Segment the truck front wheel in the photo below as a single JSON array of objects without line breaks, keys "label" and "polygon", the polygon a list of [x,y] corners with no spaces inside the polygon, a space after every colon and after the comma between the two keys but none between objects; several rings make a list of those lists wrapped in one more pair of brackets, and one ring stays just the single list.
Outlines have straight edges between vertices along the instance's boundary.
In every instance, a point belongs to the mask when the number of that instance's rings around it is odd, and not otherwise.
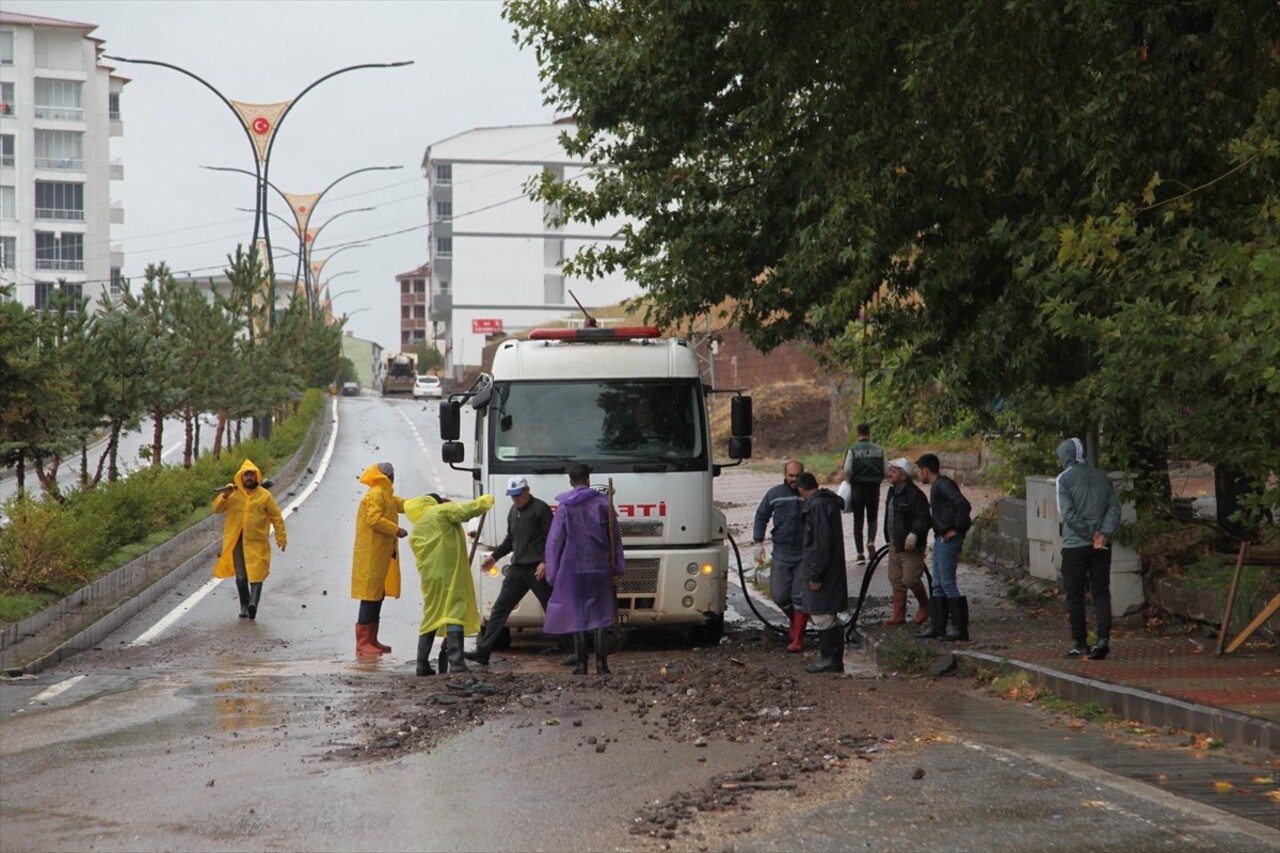
[{"label": "truck front wheel", "polygon": [[709,646],[717,645],[723,637],[724,631],[724,614],[720,613],[707,616],[705,622],[701,625],[693,627],[690,631],[690,640],[694,645]]}]

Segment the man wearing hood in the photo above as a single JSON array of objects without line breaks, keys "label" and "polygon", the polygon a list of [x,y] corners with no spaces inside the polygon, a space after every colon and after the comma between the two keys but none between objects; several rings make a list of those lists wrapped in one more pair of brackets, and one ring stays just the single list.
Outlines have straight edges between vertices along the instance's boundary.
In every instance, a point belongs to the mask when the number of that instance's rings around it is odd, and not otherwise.
[{"label": "man wearing hood", "polygon": [[462,522],[483,515],[493,507],[495,498],[487,493],[471,501],[452,502],[433,493],[405,501],[405,512],[413,526],[409,539],[421,579],[423,606],[416,660],[416,674],[423,677],[434,674],[430,664],[432,647],[437,633],[444,628],[446,657],[442,659],[442,671],[467,671],[463,648],[464,635],[478,633],[480,620],[468,557],[467,537]]},{"label": "man wearing hood", "polygon": [[356,630],[356,655],[378,655],[390,652],[391,647],[378,641],[381,607],[386,596],[399,598],[401,585],[398,560],[397,539],[409,535],[398,523],[400,513],[404,511],[404,500],[393,493],[394,468],[389,461],[370,465],[358,480],[369,488],[357,511],[353,554],[351,596],[360,601]]},{"label": "man wearing hood", "polygon": [[[1083,444],[1078,438],[1068,438],[1057,447],[1057,455],[1063,469],[1055,482],[1063,543],[1061,568],[1073,645],[1064,656],[1071,659],[1103,660],[1108,654],[1112,615],[1110,596],[1111,540],[1120,522],[1119,502],[1109,476],[1086,462]],[[1087,586],[1093,599],[1098,639],[1096,645],[1090,648],[1088,642],[1084,593]]]},{"label": "man wearing hood", "polygon": [[885,541],[888,547],[888,575],[893,593],[893,612],[891,618],[882,623],[886,626],[902,625],[906,620],[907,592],[913,592],[919,605],[914,623],[923,624],[930,619],[930,605],[922,580],[924,569],[923,553],[932,521],[928,499],[914,481],[915,467],[908,459],[899,457],[889,462],[887,468],[890,485],[886,496],[884,526]]},{"label": "man wearing hood", "polygon": [[800,572],[805,581],[803,606],[818,634],[820,657],[816,663],[804,668],[808,673],[843,672],[843,655],[844,639],[837,615],[848,608],[847,576],[841,515],[844,502],[838,495],[826,488],[820,488],[814,474],[805,471],[797,479],[798,491],[804,501],[804,539]]},{"label": "man wearing hood", "polygon": [[225,515],[221,554],[214,570],[214,578],[235,577],[240,606],[240,617],[255,620],[261,599],[262,586],[270,570],[270,551],[269,530],[273,528],[277,546],[283,554],[287,543],[286,530],[281,511],[270,492],[261,485],[261,472],[251,460],[245,459],[230,484],[218,490],[212,505],[213,512]]},{"label": "man wearing hood", "polygon": [[594,631],[598,673],[608,673],[606,629],[613,625],[616,611],[616,581],[624,572],[624,558],[620,529],[608,496],[591,488],[589,468],[581,464],[573,464],[567,472],[572,489],[557,496],[557,507],[548,536],[545,556],[546,578],[553,588],[546,610],[544,630],[549,633],[573,634],[576,674],[585,674],[587,669],[587,631]]}]

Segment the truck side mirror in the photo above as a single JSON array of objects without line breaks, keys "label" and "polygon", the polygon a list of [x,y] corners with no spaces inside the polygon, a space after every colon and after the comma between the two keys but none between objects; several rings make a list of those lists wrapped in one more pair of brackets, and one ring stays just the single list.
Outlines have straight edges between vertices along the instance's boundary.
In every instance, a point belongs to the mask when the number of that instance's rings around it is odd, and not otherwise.
[{"label": "truck side mirror", "polygon": [[[748,437],[752,435],[752,397],[739,395],[731,398],[731,435],[735,437]],[[750,454],[749,449],[747,453],[743,458],[748,458]]]},{"label": "truck side mirror", "polygon": [[752,437],[734,436],[729,439],[728,455],[732,459],[739,460],[751,458],[752,452]]},{"label": "truck side mirror", "polygon": [[451,465],[459,463],[463,461],[465,457],[465,448],[462,442],[454,440],[450,440],[445,442],[442,446],[441,454],[443,462]]},{"label": "truck side mirror", "polygon": [[461,402],[456,400],[445,400],[439,404],[440,433],[441,439],[447,442],[456,442],[460,435],[460,412]]}]

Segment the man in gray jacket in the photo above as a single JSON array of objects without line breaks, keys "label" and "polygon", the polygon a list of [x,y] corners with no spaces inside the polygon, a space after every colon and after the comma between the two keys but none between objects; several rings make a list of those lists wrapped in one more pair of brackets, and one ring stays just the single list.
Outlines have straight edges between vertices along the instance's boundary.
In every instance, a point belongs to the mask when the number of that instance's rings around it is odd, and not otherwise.
[{"label": "man in gray jacket", "polygon": [[[1109,476],[1086,462],[1083,443],[1077,438],[1068,438],[1057,447],[1057,454],[1063,469],[1057,480],[1056,487],[1063,541],[1061,568],[1073,645],[1064,657],[1102,660],[1108,655],[1111,624],[1110,574],[1111,562],[1111,539],[1121,520],[1119,502]],[[1084,593],[1087,584],[1093,600],[1097,625],[1097,643],[1091,649],[1088,645]]]}]

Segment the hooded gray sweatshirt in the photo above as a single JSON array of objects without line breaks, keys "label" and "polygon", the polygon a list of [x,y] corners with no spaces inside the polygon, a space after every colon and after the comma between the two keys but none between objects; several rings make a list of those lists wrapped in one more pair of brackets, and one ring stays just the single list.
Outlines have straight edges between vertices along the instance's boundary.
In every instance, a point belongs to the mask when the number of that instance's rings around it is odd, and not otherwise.
[{"label": "hooded gray sweatshirt", "polygon": [[1057,447],[1057,455],[1064,469],[1056,481],[1057,500],[1062,523],[1063,548],[1091,547],[1094,532],[1101,532],[1110,539],[1119,525],[1120,517],[1119,502],[1109,476],[1085,462],[1083,443],[1077,438],[1068,438]]}]

